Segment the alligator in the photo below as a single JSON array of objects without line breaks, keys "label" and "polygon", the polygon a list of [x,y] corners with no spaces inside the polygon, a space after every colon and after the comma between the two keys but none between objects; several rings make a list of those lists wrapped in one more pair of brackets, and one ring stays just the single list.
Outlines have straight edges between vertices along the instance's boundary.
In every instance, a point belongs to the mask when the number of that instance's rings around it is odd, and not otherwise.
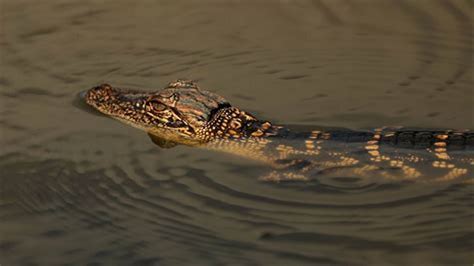
[{"label": "alligator", "polygon": [[108,84],[104,84],[94,87],[83,93],[83,97],[86,103],[102,113],[146,132],[155,144],[163,148],[170,148],[180,144],[230,153],[266,163],[273,167],[272,171],[260,179],[273,182],[290,181],[304,181],[313,180],[319,176],[363,177],[374,176],[389,179],[422,180],[427,177],[439,181],[456,179],[462,177],[472,181],[474,169],[474,131],[468,130],[421,129],[396,127],[383,127],[370,130],[353,130],[341,128],[318,127],[305,131],[286,126],[276,125],[269,121],[261,120],[249,113],[231,105],[226,99],[212,92],[199,88],[195,82],[188,80],[177,80],[169,83],[164,89],[153,91],[115,88]]}]

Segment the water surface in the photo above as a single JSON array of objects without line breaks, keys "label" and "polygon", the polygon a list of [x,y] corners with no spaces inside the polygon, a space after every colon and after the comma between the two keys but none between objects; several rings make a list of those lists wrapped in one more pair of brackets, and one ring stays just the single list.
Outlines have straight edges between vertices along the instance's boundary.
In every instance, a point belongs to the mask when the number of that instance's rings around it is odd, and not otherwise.
[{"label": "water surface", "polygon": [[184,77],[197,80],[201,86],[225,96],[231,103],[262,118],[285,124],[340,126],[356,129],[398,125],[433,128],[473,129],[472,48],[472,1],[389,0],[279,1],[138,1],[20,1],[0,2],[0,193],[0,265],[338,265],[470,265],[473,261],[473,184],[458,181],[414,183],[394,180],[362,180],[342,186],[268,184],[256,180],[271,169],[255,162],[231,156],[184,147],[162,150],[153,145],[144,133],[111,120],[85,112],[72,104],[78,92],[104,82],[120,87],[161,88],[171,80]]}]

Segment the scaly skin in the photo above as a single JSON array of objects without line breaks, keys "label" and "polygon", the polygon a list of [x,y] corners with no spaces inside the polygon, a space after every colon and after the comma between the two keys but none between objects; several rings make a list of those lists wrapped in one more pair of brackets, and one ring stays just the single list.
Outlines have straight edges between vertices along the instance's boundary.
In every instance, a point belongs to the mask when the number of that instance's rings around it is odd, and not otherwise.
[{"label": "scaly skin", "polygon": [[211,92],[199,89],[195,82],[184,80],[178,80],[168,84],[166,88],[156,91],[131,90],[114,88],[107,84],[100,85],[87,91],[84,96],[87,103],[102,113],[145,131],[149,134],[152,140],[161,147],[168,148],[180,144],[227,152],[268,163],[277,169],[261,179],[272,181],[305,180],[320,176],[354,176],[359,177],[378,176],[389,179],[415,179],[427,177],[437,180],[449,180],[462,177],[471,177],[474,166],[474,132],[470,131],[404,129],[382,128],[371,131],[353,131],[345,129],[314,129],[308,132],[294,132],[284,127],[274,125],[270,122],[260,120],[248,113],[230,105],[224,98]]}]

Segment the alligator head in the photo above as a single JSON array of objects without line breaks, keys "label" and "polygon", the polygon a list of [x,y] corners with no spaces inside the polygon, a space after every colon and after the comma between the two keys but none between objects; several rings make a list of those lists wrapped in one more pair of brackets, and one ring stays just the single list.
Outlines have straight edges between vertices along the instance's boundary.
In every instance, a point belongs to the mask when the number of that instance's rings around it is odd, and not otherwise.
[{"label": "alligator head", "polygon": [[253,116],[230,105],[227,100],[218,95],[208,91],[199,89],[195,82],[184,80],[178,80],[168,84],[164,89],[156,91],[135,90],[114,88],[106,83],[93,88],[84,93],[85,102],[104,114],[147,132],[155,143],[163,147],[170,147],[176,144],[195,145],[205,143],[217,138],[231,138],[258,137],[271,134],[273,128],[269,122],[259,121]]}]

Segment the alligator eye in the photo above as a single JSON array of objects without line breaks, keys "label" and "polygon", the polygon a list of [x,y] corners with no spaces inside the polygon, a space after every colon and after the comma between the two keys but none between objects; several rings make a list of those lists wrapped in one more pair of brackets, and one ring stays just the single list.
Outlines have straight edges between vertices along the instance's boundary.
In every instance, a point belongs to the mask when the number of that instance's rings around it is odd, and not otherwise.
[{"label": "alligator eye", "polygon": [[157,102],[152,102],[150,103],[152,108],[156,111],[161,111],[159,112],[166,110],[167,108],[167,106],[161,103]]}]

